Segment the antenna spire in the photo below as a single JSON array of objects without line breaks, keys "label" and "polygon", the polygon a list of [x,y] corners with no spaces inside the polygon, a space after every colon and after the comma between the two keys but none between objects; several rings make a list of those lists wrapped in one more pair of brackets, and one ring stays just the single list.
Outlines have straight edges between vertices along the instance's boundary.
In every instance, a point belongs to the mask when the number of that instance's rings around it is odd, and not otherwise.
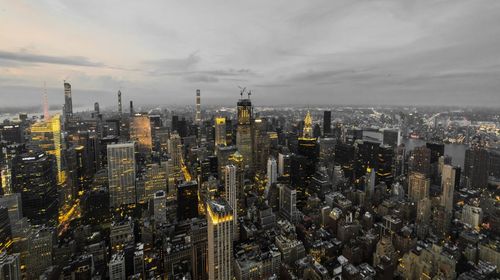
[{"label": "antenna spire", "polygon": [[46,82],[44,80],[44,87],[43,92],[44,90],[43,97],[43,104],[44,120],[48,120],[50,118],[49,111],[48,99],[46,86]]}]

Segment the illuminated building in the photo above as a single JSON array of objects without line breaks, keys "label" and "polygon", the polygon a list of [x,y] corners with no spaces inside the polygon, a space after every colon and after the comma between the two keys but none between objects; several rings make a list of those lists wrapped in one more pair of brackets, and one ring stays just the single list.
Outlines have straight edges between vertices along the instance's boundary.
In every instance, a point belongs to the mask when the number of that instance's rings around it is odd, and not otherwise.
[{"label": "illuminated building", "polygon": [[151,124],[149,116],[144,114],[136,114],[131,117],[130,130],[130,139],[137,142],[138,150],[141,153],[147,156],[149,156],[152,150],[152,143]]},{"label": "illuminated building", "polygon": [[464,169],[464,174],[466,186],[470,188],[482,188],[487,187],[488,183],[488,154],[487,150],[477,147],[473,147],[466,150],[465,154]]},{"label": "illuminated building", "polygon": [[168,141],[168,151],[171,158],[174,169],[174,172],[178,172],[181,170],[182,152],[183,148],[179,134],[174,132],[175,133],[172,133],[169,140]]},{"label": "illuminated building", "polygon": [[239,211],[243,210],[245,208],[244,201],[244,195],[245,197],[244,188],[244,177],[245,173],[244,166],[244,157],[237,151],[229,157],[229,163],[236,167],[235,182],[236,180],[236,197],[238,206],[237,209]]},{"label": "illuminated building", "polygon": [[33,227],[31,234],[28,239],[28,246],[29,250],[26,262],[26,271],[28,275],[28,279],[37,279],[48,267],[52,265],[53,253],[53,247],[55,239],[55,232],[53,228],[39,226],[34,228]]},{"label": "illuminated building", "polygon": [[269,158],[267,164],[267,185],[268,187],[277,182],[277,163],[275,159],[273,158]]},{"label": "illuminated building", "polygon": [[207,202],[208,241],[208,280],[229,280],[233,279],[232,273],[233,263],[233,239],[234,235],[233,230],[233,211],[227,202],[223,200],[219,200],[215,201],[211,200]]},{"label": "illuminated building", "polygon": [[252,127],[253,141],[252,140],[253,148],[252,147],[253,155],[253,165],[254,163],[253,170],[255,171],[266,170],[267,161],[269,157],[270,143],[270,139],[267,132],[267,128],[268,124],[266,118],[258,118],[254,120]]},{"label": "illuminated building", "polygon": [[[300,188],[304,188],[307,184],[311,177],[315,172],[316,168],[315,166],[319,155],[319,151],[317,142],[317,138],[313,137],[312,119],[309,111],[308,111],[304,120],[304,126],[302,136],[298,138],[298,155],[293,156],[291,160],[291,179],[292,185],[296,186],[300,186]],[[301,190],[299,191],[302,193],[305,191]]]},{"label": "illuminated building", "polygon": [[226,119],[223,117],[216,117],[215,120],[215,145],[218,146],[226,146],[227,143],[226,138]]},{"label": "illuminated building", "polygon": [[411,172],[408,179],[408,195],[410,200],[414,202],[417,202],[425,198],[428,198],[429,196],[430,183],[430,179],[422,173],[416,172]]},{"label": "illuminated building", "polygon": [[218,168],[218,177],[221,181],[221,183],[224,183],[224,170],[225,166],[229,164],[231,162],[229,160],[232,154],[233,155],[237,150],[238,149],[234,146],[220,146],[216,147],[217,162]]},{"label": "illuminated building", "polygon": [[65,82],[64,83],[64,95],[65,99],[64,108],[64,116],[65,122],[67,122],[71,119],[73,115],[72,96],[71,90],[71,86],[69,83]]},{"label": "illuminated building", "polygon": [[112,255],[111,259],[109,263],[109,279],[112,280],[126,280],[125,257],[123,252],[119,252]]},{"label": "illuminated building", "polygon": [[233,231],[235,236],[235,240],[237,240],[239,235],[237,220],[238,216],[238,200],[239,180],[236,179],[239,174],[238,169],[235,165],[225,165],[225,198],[227,202],[231,207],[233,211],[232,216],[233,214],[234,229]]},{"label": "illuminated building", "polygon": [[19,254],[13,254],[9,255],[5,252],[1,252],[0,255],[0,279],[19,280],[23,279],[22,278],[21,271],[20,269],[21,267],[20,263]]},{"label": "illuminated building", "polygon": [[8,208],[1,206],[0,207],[0,252],[4,251],[8,249],[7,246],[10,246],[12,243],[12,238],[11,223],[9,217],[9,212]]},{"label": "illuminated building", "polygon": [[189,181],[179,185],[177,189],[177,217],[179,221],[190,219],[194,218],[198,216],[198,185],[196,181]]},{"label": "illuminated building", "polygon": [[464,224],[466,224],[470,226],[474,229],[479,228],[482,222],[483,218],[483,209],[479,207],[467,204],[465,204],[462,209],[462,213],[461,220]]},{"label": "illuminated building", "polygon": [[426,248],[419,248],[404,254],[397,269],[403,279],[456,279],[456,261],[454,257],[444,252],[443,248],[438,245],[434,244],[430,247]]},{"label": "illuminated building", "polygon": [[244,161],[244,165],[249,167],[253,167],[253,139],[252,135],[253,111],[252,105],[250,99],[245,99],[241,98],[237,103],[237,118],[236,141],[236,146],[239,152],[243,155]]},{"label": "illuminated building", "polygon": [[164,161],[160,164],[156,163],[148,164],[146,168],[144,183],[144,196],[143,200],[146,201],[153,198],[158,191],[167,191],[168,184],[167,177],[168,169],[167,165],[168,163]]},{"label": "illuminated building", "polygon": [[197,124],[200,124],[202,119],[201,114],[201,96],[200,91],[198,88],[196,91],[196,111],[195,120]]},{"label": "illuminated building", "polygon": [[42,121],[35,123],[31,126],[31,142],[39,147],[43,151],[51,155],[54,155],[56,159],[57,177],[57,183],[60,184],[64,183],[66,179],[63,162],[62,148],[63,146],[63,139],[61,133],[61,124],[60,115],[56,114],[48,120]]},{"label": "illuminated building", "polygon": [[118,207],[124,204],[132,204],[136,202],[135,178],[136,176],[135,145],[134,143],[124,143],[122,144],[112,144],[107,146],[108,177],[109,185],[110,203],[110,207]]},{"label": "illuminated building", "polygon": [[162,190],[161,191],[157,191],[154,195],[153,202],[153,206],[154,220],[158,223],[165,223],[166,221],[166,192]]},{"label": "illuminated building", "polygon": [[22,214],[29,219],[35,224],[44,224],[50,221],[54,222],[57,215],[58,204],[57,195],[57,184],[55,170],[55,161],[53,156],[41,152],[33,153],[20,154],[13,159],[12,180],[13,191],[16,193],[21,193],[22,207]]},{"label": "illuminated building", "polygon": [[378,148],[378,152],[376,158],[377,159],[376,166],[377,170],[376,175],[377,183],[381,182],[385,182],[388,187],[392,184],[394,175],[393,170],[393,166],[394,150],[391,146],[385,145],[380,145]]},{"label": "illuminated building", "polygon": [[409,166],[410,164],[410,170],[424,174],[426,176],[430,176],[431,172],[431,151],[429,148],[422,146],[423,147],[418,147],[413,150],[412,155],[410,158]]}]

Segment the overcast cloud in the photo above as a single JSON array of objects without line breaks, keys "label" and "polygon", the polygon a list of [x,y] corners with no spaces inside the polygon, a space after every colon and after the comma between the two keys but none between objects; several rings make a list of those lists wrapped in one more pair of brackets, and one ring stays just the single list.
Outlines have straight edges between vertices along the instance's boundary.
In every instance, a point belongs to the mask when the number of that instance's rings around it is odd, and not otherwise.
[{"label": "overcast cloud", "polygon": [[0,107],[15,106],[33,106],[41,103],[42,83],[46,82],[51,105],[63,103],[63,79],[72,83],[75,104],[90,105],[97,101],[105,105],[113,104],[117,90],[121,89],[126,100],[133,99],[136,104],[193,104],[195,89],[201,88],[203,103],[228,105],[236,103],[239,85],[253,89],[253,100],[257,105],[278,104],[362,104],[500,106],[500,0],[448,0],[340,1],[336,0],[314,1],[200,1],[126,1],[0,0]]}]

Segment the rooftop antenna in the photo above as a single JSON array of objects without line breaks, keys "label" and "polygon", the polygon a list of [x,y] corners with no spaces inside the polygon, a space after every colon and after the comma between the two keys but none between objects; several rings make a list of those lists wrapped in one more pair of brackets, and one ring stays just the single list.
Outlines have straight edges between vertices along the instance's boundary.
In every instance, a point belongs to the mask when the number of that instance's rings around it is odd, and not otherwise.
[{"label": "rooftop antenna", "polygon": [[48,120],[50,118],[49,113],[48,99],[46,86],[46,82],[44,80],[44,89],[43,100],[43,104],[44,120]]}]

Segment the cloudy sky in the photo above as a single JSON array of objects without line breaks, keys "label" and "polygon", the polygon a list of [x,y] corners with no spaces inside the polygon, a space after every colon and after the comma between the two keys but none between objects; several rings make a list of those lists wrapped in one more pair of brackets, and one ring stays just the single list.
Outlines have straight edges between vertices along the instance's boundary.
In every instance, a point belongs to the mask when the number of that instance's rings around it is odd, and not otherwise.
[{"label": "cloudy sky", "polygon": [[113,105],[117,90],[121,88],[125,101],[132,99],[138,104],[193,104],[196,87],[202,89],[202,103],[233,105],[238,97],[238,85],[252,88],[254,101],[257,105],[276,104],[425,104],[479,106],[500,106],[500,0],[451,0],[447,1],[407,0],[381,1],[374,0],[276,1],[190,1],[154,1],[90,0],[74,1],[52,0],[0,0],[0,107],[35,105],[41,104],[44,81],[47,86],[50,105],[63,103],[63,79],[72,83],[75,106],[92,104],[97,101],[104,105]]}]

